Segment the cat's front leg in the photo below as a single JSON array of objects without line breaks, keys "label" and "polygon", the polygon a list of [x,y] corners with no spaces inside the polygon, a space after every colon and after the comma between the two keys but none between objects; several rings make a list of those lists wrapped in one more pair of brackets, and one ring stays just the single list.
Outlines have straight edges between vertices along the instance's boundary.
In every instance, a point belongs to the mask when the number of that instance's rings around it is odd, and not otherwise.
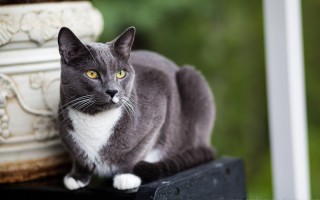
[{"label": "cat's front leg", "polygon": [[114,177],[113,182],[114,189],[115,188],[119,190],[125,190],[137,188],[141,185],[141,178],[133,174],[129,173],[124,173],[122,174],[118,174]]},{"label": "cat's front leg", "polygon": [[64,179],[64,186],[70,190],[74,190],[82,188],[87,186],[90,182],[91,178],[91,174],[90,170],[86,167],[84,167],[77,162],[74,162],[73,165],[72,171],[65,176]]}]

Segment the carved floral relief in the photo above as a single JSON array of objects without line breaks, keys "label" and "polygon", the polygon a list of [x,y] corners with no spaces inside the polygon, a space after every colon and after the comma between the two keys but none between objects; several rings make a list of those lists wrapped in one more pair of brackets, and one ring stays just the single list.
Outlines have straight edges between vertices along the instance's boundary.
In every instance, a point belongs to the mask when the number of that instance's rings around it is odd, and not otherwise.
[{"label": "carved floral relief", "polygon": [[[0,14],[0,46],[7,44],[11,40],[13,35],[19,31],[24,32],[28,35],[29,39],[41,45],[47,41],[56,38],[59,30],[61,27],[66,26],[75,31],[78,36],[93,36],[95,39],[101,31],[102,25],[102,17],[100,13],[95,9],[90,6],[79,9],[75,9],[67,8],[54,12],[46,11],[33,11],[22,14]],[[93,32],[90,28],[94,28]]]},{"label": "carved floral relief", "polygon": [[5,44],[9,42],[11,39],[13,34],[14,34],[19,30],[20,24],[19,17],[14,16],[14,15],[3,14],[1,15],[0,13],[0,46]]},{"label": "carved floral relief", "polygon": [[31,89],[40,90],[47,109],[35,109],[28,106],[25,102],[22,96],[19,91],[19,88],[15,84],[11,77],[0,73],[0,137],[0,143],[6,142],[6,139],[10,137],[10,132],[8,128],[8,124],[10,123],[8,115],[6,109],[7,100],[12,98],[16,98],[19,104],[24,111],[32,115],[36,116],[35,120],[34,120],[32,125],[33,131],[34,136],[36,140],[44,140],[53,138],[57,137],[58,133],[56,123],[56,109],[48,101],[47,95],[47,91],[51,84],[59,80],[59,78],[53,78],[48,80],[44,78],[44,73],[38,72],[40,73],[33,73],[29,75],[30,85]]}]

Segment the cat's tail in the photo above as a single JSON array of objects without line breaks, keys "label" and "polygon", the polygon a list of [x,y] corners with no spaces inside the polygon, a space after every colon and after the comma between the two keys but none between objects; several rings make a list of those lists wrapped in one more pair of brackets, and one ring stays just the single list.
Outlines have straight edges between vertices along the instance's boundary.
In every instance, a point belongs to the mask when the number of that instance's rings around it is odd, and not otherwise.
[{"label": "cat's tail", "polygon": [[161,178],[167,177],[175,174],[184,170],[197,166],[197,165],[205,163],[214,159],[214,150],[210,147],[199,147],[199,148],[187,150],[170,158],[165,159],[161,161],[155,163],[151,163],[143,161],[138,162],[133,170],[134,174],[140,177],[144,183],[152,182]]}]

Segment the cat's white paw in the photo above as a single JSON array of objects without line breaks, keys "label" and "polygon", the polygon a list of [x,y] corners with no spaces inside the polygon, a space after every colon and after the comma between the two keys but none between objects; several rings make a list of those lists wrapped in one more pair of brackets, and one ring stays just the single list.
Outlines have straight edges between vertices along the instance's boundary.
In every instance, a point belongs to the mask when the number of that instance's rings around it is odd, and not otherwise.
[{"label": "cat's white paw", "polygon": [[69,189],[70,190],[74,190],[82,188],[86,186],[87,185],[78,180],[75,180],[74,178],[67,175],[64,178],[64,183],[65,187]]},{"label": "cat's white paw", "polygon": [[114,188],[118,189],[119,190],[124,190],[138,188],[141,184],[141,180],[138,176],[131,174],[118,174],[120,175],[116,175],[113,180],[113,184]]}]

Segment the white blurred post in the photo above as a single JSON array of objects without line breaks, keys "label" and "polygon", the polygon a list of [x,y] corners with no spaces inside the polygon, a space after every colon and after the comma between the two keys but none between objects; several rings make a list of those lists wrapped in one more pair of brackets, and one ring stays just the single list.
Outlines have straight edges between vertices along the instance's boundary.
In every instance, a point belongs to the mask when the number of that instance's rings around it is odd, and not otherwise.
[{"label": "white blurred post", "polygon": [[264,13],[265,35],[267,70],[267,77],[269,116],[272,165],[273,178],[274,198],[278,200],[290,200],[298,199],[305,200],[310,199],[309,178],[309,170],[307,144],[307,131],[306,122],[305,99],[304,72],[302,38],[300,0],[264,0]]}]

